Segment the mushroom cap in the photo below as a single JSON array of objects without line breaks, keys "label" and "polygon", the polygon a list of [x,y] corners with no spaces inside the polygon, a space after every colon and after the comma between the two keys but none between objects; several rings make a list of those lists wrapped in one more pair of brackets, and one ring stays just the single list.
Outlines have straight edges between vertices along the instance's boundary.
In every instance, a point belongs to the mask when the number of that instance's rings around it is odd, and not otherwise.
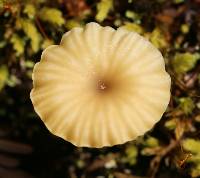
[{"label": "mushroom cap", "polygon": [[116,30],[110,27],[103,27],[96,23],[92,22],[87,24],[84,28],[75,28],[63,35],[60,45],[54,45],[47,48],[43,51],[40,62],[35,65],[32,76],[33,80],[33,88],[30,95],[35,110],[50,131],[54,134],[68,141],[77,146],[97,147],[110,146],[121,144],[134,139],[148,131],[160,120],[168,105],[170,98],[170,89],[171,81],[169,76],[165,70],[165,65],[164,60],[160,52],[147,40],[135,32],[130,32],[120,28]]}]

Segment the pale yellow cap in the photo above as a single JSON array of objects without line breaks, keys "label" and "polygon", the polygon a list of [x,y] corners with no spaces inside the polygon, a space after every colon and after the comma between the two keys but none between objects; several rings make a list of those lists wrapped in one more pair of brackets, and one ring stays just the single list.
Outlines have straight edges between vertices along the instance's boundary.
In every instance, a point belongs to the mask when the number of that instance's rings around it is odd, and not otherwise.
[{"label": "pale yellow cap", "polygon": [[164,60],[160,52],[148,41],[137,33],[127,31],[123,29],[119,29],[115,30],[110,27],[103,27],[94,22],[86,24],[85,28],[75,28],[63,35],[60,45],[51,46],[44,50],[41,57],[41,61],[35,65],[33,73],[33,88],[31,92],[31,99],[34,106],[35,110],[50,131],[54,134],[68,141],[77,146],[97,147],[110,146],[121,144],[134,139],[148,131],[159,121],[166,109],[170,99],[170,89],[171,81],[169,75],[166,73]]}]

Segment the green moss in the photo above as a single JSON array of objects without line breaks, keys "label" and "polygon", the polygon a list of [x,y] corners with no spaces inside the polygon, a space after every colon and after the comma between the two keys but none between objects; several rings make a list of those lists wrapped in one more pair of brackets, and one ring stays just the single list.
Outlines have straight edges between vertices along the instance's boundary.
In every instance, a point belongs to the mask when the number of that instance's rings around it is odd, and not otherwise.
[{"label": "green moss", "polygon": [[188,24],[183,24],[182,23],[181,28],[182,33],[187,34],[189,32],[190,28]]},{"label": "green moss", "polygon": [[39,16],[41,20],[51,23],[51,24],[60,26],[65,24],[65,20],[62,15],[62,13],[59,9],[53,8],[51,8],[45,7],[41,9],[39,13]]},{"label": "green moss", "polygon": [[9,74],[7,66],[3,65],[1,66],[0,67],[0,89],[1,91],[4,87],[8,79]]},{"label": "green moss", "polygon": [[113,0],[101,0],[97,5],[97,13],[95,19],[99,22],[105,21],[103,20],[106,19],[107,15],[108,15],[109,11],[113,9]]},{"label": "green moss", "polygon": [[178,4],[181,3],[185,2],[185,0],[174,0],[174,3]]},{"label": "green moss", "polygon": [[123,162],[126,163],[127,163],[132,166],[136,164],[137,162],[138,149],[137,148],[135,145],[131,145],[127,147],[125,151],[125,155],[122,159]]},{"label": "green moss", "polygon": [[165,122],[165,127],[170,130],[174,130],[176,128],[176,124],[177,122],[176,118],[172,118],[174,119],[168,120]]},{"label": "green moss", "polygon": [[173,68],[176,73],[181,74],[189,71],[195,67],[196,63],[200,58],[200,54],[198,53],[196,53],[192,54],[188,52],[184,53],[177,53],[174,58],[172,62]]},{"label": "green moss", "polygon": [[179,99],[179,106],[184,113],[187,114],[191,114],[195,107],[195,105],[192,99],[188,97],[183,97]]},{"label": "green moss", "polygon": [[190,138],[186,139],[185,139],[183,143],[183,146],[185,150],[189,151],[194,154],[200,154],[200,140],[197,140]]},{"label": "green moss", "polygon": [[144,29],[139,25],[135,23],[125,22],[125,25],[121,26],[123,28],[130,31],[136,32],[140,34],[143,34],[144,33]]},{"label": "green moss", "polygon": [[27,14],[28,17],[32,19],[35,17],[36,13],[36,11],[35,6],[34,6],[31,4],[26,4],[24,10],[22,11],[26,14]]},{"label": "green moss", "polygon": [[191,169],[191,176],[194,177],[199,177],[200,175],[200,140],[196,140],[191,138],[187,138],[189,139],[185,139],[183,143],[183,148],[188,151],[192,153],[192,155],[190,159],[188,159],[188,162],[192,162],[194,164]]},{"label": "green moss", "polygon": [[168,44],[164,35],[160,29],[159,28],[155,28],[151,34],[150,35],[150,41],[158,48],[166,48]]},{"label": "green moss", "polygon": [[192,168],[191,173],[192,178],[198,178],[200,175],[200,164],[196,165],[196,166]]},{"label": "green moss", "polygon": [[70,30],[75,27],[81,27],[82,26],[80,22],[74,19],[69,19],[71,20],[67,20],[65,24],[65,27],[69,30]]},{"label": "green moss", "polygon": [[138,24],[141,23],[141,16],[133,11],[128,10],[125,12],[125,16],[130,19],[134,21],[134,22]]},{"label": "green moss", "polygon": [[11,38],[11,40],[10,40],[13,45],[14,50],[16,51],[16,55],[18,56],[24,53],[24,51],[25,41],[16,34],[13,34]]},{"label": "green moss", "polygon": [[154,137],[149,136],[145,141],[145,143],[144,141],[145,146],[150,147],[155,147],[159,146],[159,142],[158,139],[157,139]]},{"label": "green moss", "polygon": [[31,46],[33,51],[36,52],[38,51],[40,47],[41,37],[41,36],[36,27],[33,21],[32,21],[28,19],[20,19],[21,25],[24,32],[31,41]]}]

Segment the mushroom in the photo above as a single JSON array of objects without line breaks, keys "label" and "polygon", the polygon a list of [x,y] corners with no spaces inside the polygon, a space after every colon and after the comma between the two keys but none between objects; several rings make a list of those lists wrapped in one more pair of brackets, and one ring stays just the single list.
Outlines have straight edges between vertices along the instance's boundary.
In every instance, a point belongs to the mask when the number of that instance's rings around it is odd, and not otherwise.
[{"label": "mushroom", "polygon": [[160,120],[168,105],[170,98],[170,89],[171,81],[169,76],[165,70],[165,65],[164,60],[160,52],[147,40],[135,32],[130,32],[120,28],[116,30],[110,27],[103,27],[96,23],[92,22],[87,24],[84,28],[74,28],[63,35],[60,45],[54,45],[49,47],[44,50],[41,57],[41,61],[36,64],[33,71],[33,88],[30,95],[35,110],[50,131],[54,134],[68,141],[77,146],[96,147],[111,146],[133,140],[148,131]]}]

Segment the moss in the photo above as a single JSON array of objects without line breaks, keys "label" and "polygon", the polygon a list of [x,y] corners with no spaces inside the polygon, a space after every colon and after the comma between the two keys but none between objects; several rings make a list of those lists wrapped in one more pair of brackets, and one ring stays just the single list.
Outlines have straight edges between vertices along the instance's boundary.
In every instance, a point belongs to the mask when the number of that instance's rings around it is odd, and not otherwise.
[{"label": "moss", "polygon": [[198,53],[190,54],[192,53],[187,52],[185,53],[176,53],[176,54],[172,62],[173,68],[176,73],[181,74],[182,74],[189,71],[195,67],[196,63],[200,58],[200,54]]}]

